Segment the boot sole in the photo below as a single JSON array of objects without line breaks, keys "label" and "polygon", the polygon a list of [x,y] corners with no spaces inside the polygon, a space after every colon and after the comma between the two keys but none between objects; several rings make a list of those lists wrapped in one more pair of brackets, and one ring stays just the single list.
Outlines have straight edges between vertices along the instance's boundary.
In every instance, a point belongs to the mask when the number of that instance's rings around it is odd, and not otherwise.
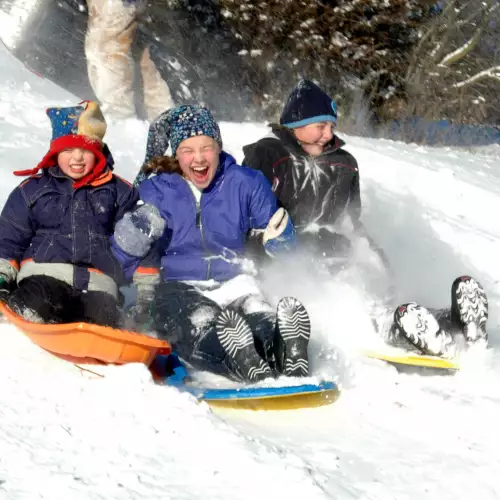
[{"label": "boot sole", "polygon": [[283,374],[287,376],[298,377],[303,377],[308,375],[308,356],[307,352],[311,328],[310,319],[304,306],[296,299],[292,297],[285,297],[279,302],[277,310],[277,332],[285,346],[285,361]]},{"label": "boot sole", "polygon": [[425,354],[436,356],[440,356],[444,354],[454,342],[450,334],[441,330],[438,322],[434,315],[425,308],[415,303],[408,303],[399,307],[395,313],[395,322],[401,333],[411,344],[419,349]]},{"label": "boot sole", "polygon": [[486,325],[488,317],[488,301],[483,288],[474,278],[467,276],[463,276],[457,285],[456,294],[457,307],[460,319],[463,325],[463,329],[466,340],[470,343],[474,343],[482,340],[487,341]]},{"label": "boot sole", "polygon": [[256,382],[272,376],[272,372],[269,366],[258,354],[255,347],[253,334],[249,326],[243,317],[236,312],[231,310],[223,310],[218,316],[216,322],[216,331],[220,342],[227,355],[231,358],[235,366],[235,375],[243,381],[247,381]]}]

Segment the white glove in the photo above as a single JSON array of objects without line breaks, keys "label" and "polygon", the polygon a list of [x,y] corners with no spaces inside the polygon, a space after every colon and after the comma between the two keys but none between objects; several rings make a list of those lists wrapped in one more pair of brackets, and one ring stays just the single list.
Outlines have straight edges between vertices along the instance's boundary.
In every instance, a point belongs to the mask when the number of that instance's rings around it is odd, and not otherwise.
[{"label": "white glove", "polygon": [[273,256],[283,251],[288,251],[296,247],[297,240],[295,228],[287,211],[283,208],[279,208],[272,216],[263,234],[263,245],[265,250],[269,255]]}]

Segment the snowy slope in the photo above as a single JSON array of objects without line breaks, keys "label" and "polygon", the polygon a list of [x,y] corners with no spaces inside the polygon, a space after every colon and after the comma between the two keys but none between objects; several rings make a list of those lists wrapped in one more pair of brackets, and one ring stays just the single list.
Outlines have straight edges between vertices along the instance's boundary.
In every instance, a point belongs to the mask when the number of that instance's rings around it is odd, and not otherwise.
[{"label": "snowy slope", "polygon": [[[490,297],[492,314],[489,324],[492,350],[467,357],[463,371],[454,377],[403,375],[383,363],[363,359],[351,348],[373,334],[358,293],[335,282],[303,287],[299,292],[311,311],[315,334],[311,348],[315,373],[335,376],[344,389],[340,400],[328,408],[281,413],[259,413],[225,410],[214,411],[175,390],[152,385],[148,372],[138,365],[111,369],[105,379],[89,379],[73,367],[39,350],[11,325],[0,326],[0,498],[15,499],[57,498],[114,499],[170,498],[174,499],[319,498],[352,499],[491,499],[500,497],[500,486],[495,476],[499,468],[500,375],[498,347],[500,340],[499,244],[500,175],[498,158],[446,149],[432,149],[347,136],[348,146],[360,163],[365,226],[386,251],[396,272],[399,300],[417,300],[431,306],[447,305],[450,282],[459,274],[472,273],[483,283]],[[75,104],[74,97],[29,72],[0,47],[0,104],[0,164],[4,175],[0,190],[0,206],[19,180],[10,171],[35,166],[46,150],[50,136],[45,106]],[[117,173],[131,180],[143,158],[147,125],[131,121],[109,124],[108,142],[117,162]],[[265,134],[265,128],[258,124],[222,124],[226,149],[241,159],[241,146]]]}]

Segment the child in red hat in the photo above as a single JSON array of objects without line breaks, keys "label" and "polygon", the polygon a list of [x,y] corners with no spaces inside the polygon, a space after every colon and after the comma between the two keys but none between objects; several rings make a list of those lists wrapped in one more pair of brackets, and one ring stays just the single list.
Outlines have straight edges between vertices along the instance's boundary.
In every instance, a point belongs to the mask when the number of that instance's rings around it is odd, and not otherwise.
[{"label": "child in red hat", "polygon": [[106,130],[106,122],[97,103],[90,101],[74,107],[48,109],[47,114],[51,121],[53,133],[49,151],[33,170],[17,171],[15,175],[30,175],[10,195],[0,215],[0,300],[7,301],[12,309],[29,321],[44,323],[63,323],[79,321],[115,326],[119,325],[118,298],[118,284],[121,279],[121,267],[111,254],[109,240],[116,222],[137,203],[138,195],[134,188],[112,172],[113,159],[103,140]]}]

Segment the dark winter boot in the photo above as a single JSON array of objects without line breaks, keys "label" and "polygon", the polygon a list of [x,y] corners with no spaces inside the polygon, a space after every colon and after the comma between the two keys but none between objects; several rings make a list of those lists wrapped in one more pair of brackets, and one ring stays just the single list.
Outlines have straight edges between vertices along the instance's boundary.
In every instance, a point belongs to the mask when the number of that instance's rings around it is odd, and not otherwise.
[{"label": "dark winter boot", "polygon": [[480,283],[470,276],[462,276],[454,280],[451,288],[452,302],[451,316],[453,324],[459,324],[468,343],[472,344],[481,341],[487,342],[487,338],[486,325],[488,317],[488,301],[485,293]]},{"label": "dark winter boot", "polygon": [[276,319],[275,312],[268,302],[263,296],[255,294],[247,294],[230,303],[227,308],[235,311],[245,319],[253,333],[256,350],[263,359],[270,365],[271,369],[275,367],[273,342],[274,342]]},{"label": "dark winter boot", "polygon": [[308,346],[311,328],[310,319],[304,306],[296,299],[292,297],[285,297],[280,300],[277,309],[277,318],[276,331],[274,345],[277,371],[287,376],[300,377],[308,376]]},{"label": "dark winter boot", "polygon": [[435,316],[425,308],[415,303],[408,303],[397,308],[394,314],[394,321],[396,329],[398,335],[404,336],[408,342],[419,349],[422,353],[435,356],[452,357],[455,353],[456,347],[454,339],[450,333],[440,328],[439,324]]},{"label": "dark winter boot", "polygon": [[226,309],[220,312],[216,320],[216,332],[219,340],[228,357],[231,359],[231,363],[234,367],[235,374],[239,378],[245,381],[256,382],[273,376],[270,366],[258,355],[255,345],[253,334],[249,326],[243,317],[233,310]]}]

